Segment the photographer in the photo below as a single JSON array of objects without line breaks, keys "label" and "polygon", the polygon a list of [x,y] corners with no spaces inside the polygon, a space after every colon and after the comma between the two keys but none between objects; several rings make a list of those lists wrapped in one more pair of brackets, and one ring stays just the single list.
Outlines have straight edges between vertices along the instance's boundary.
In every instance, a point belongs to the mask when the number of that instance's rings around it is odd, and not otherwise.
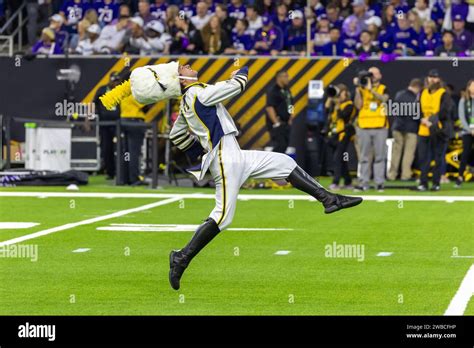
[{"label": "photographer", "polygon": [[385,109],[382,105],[389,99],[386,86],[380,83],[382,75],[379,69],[375,67],[372,67],[367,71],[362,72],[353,80],[356,85],[354,104],[359,110],[356,130],[360,149],[360,156],[359,160],[360,170],[360,180],[358,190],[366,191],[369,187],[370,176],[372,164],[370,160],[371,154],[374,153],[373,170],[374,168],[374,180],[378,191],[383,191],[385,179],[386,140],[388,133],[388,121]]},{"label": "photographer", "polygon": [[325,103],[326,114],[331,115],[328,118],[329,125],[328,129],[330,129],[329,136],[332,137],[335,144],[334,161],[334,177],[329,189],[334,190],[340,190],[339,183],[342,176],[344,179],[344,189],[351,189],[351,178],[349,173],[348,160],[348,147],[355,133],[355,129],[352,123],[356,114],[356,110],[351,99],[350,93],[346,85],[340,84],[336,86],[329,86],[327,90],[328,97]]}]

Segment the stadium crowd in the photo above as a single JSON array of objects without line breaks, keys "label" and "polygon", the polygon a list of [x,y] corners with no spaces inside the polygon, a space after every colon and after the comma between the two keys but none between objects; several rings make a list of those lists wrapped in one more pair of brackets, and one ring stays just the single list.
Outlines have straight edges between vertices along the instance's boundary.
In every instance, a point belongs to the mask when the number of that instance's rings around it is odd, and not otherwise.
[{"label": "stadium crowd", "polygon": [[[360,0],[309,0],[309,8],[304,0],[213,0],[197,1],[191,0],[173,1],[157,0],[150,2],[146,0],[27,0],[27,8],[29,16],[28,37],[33,53],[50,54],[74,53],[84,55],[111,54],[200,54],[219,55],[223,54],[256,55],[299,55],[308,54],[322,56],[357,56],[361,57],[378,56],[463,56],[474,55],[473,37],[474,23],[474,0],[392,0],[382,1]],[[2,2],[8,0],[0,0],[0,18],[2,15]]]}]

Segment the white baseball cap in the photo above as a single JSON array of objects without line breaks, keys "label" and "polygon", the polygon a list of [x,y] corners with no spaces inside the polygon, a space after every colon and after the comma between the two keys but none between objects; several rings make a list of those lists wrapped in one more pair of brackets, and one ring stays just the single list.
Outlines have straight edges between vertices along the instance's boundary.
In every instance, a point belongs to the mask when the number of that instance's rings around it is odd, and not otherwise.
[{"label": "white baseball cap", "polygon": [[365,24],[368,25],[374,24],[375,25],[378,27],[380,27],[382,25],[382,21],[380,17],[376,16],[373,16],[371,17],[365,21]]},{"label": "white baseball cap", "polygon": [[100,34],[101,30],[99,25],[97,24],[93,24],[91,25],[87,28],[87,32],[94,34]]},{"label": "white baseball cap", "polygon": [[54,21],[58,22],[63,23],[63,17],[59,14],[55,14],[49,18],[51,20],[49,21]]},{"label": "white baseball cap", "polygon": [[154,21],[150,21],[146,26],[146,29],[150,29],[154,31],[162,34],[165,30],[165,28],[163,24],[160,21],[156,20],[152,20]]},{"label": "white baseball cap", "polygon": [[303,12],[299,10],[294,10],[291,15],[292,15],[292,19],[299,18],[299,19],[303,19],[304,17]]},{"label": "white baseball cap", "polygon": [[129,20],[134,23],[135,23],[141,27],[143,27],[144,26],[144,22],[142,18],[140,17],[134,17]]}]

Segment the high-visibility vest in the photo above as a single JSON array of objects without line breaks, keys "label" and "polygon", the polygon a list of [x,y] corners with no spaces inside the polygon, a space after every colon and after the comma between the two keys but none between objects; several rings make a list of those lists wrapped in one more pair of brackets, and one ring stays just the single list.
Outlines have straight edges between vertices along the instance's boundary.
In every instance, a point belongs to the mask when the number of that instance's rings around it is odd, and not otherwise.
[{"label": "high-visibility vest", "polygon": [[[358,121],[358,126],[361,128],[388,128],[388,122],[387,118],[386,111],[381,100],[377,99],[371,91],[364,88],[360,88],[363,103],[362,107],[359,112]],[[377,93],[383,95],[387,86],[380,84],[373,90]]]},{"label": "high-visibility vest", "polygon": [[[442,97],[446,90],[444,88],[440,88],[435,91],[431,93],[428,89],[424,89],[421,94],[420,101],[423,118],[429,118],[439,113],[441,104]],[[421,123],[418,131],[418,135],[426,137],[430,135],[430,129],[426,126]],[[442,123],[438,122],[439,127],[442,128]]]}]

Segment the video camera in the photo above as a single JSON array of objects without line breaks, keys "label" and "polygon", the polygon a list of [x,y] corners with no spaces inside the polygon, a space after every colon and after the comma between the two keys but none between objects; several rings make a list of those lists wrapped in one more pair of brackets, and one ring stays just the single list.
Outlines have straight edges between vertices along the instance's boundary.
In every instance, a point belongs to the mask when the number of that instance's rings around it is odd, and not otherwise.
[{"label": "video camera", "polygon": [[333,85],[329,85],[326,89],[326,94],[329,98],[333,98],[338,96],[340,92],[339,88],[337,86]]}]

